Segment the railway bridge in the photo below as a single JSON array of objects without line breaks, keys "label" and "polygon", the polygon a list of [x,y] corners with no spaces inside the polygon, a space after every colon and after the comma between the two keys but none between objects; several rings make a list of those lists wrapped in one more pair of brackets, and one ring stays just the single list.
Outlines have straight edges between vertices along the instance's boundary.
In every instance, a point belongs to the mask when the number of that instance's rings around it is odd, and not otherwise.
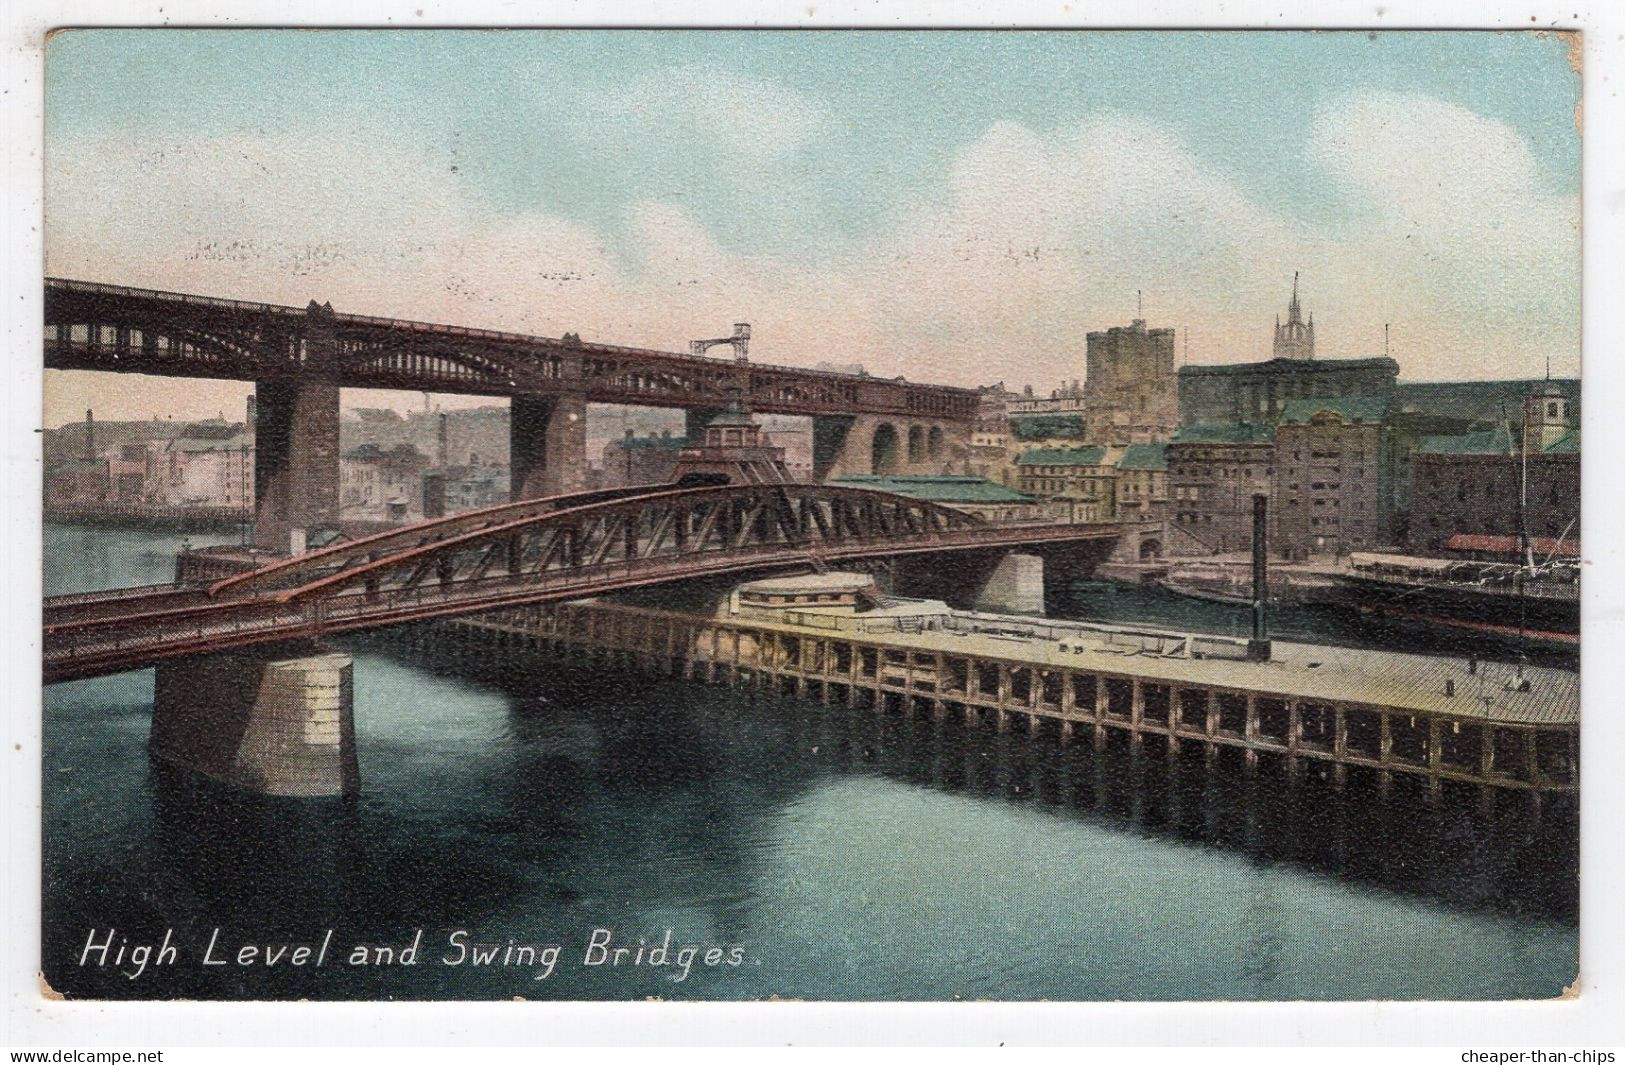
[{"label": "railway bridge", "polygon": [[44,608],[44,677],[51,683],[157,666],[152,745],[156,754],[223,780],[279,795],[354,793],[358,784],[351,706],[351,660],[321,647],[326,636],[518,606],[562,601],[679,582],[876,563],[901,567],[971,593],[989,581],[1004,581],[1011,552],[1042,558],[1046,566],[1081,576],[1093,570],[1131,529],[1121,524],[991,523],[952,508],[882,492],[827,485],[774,484],[626,489],[518,501],[343,542],[204,585],[175,584],[51,598]]},{"label": "railway bridge", "polygon": [[853,473],[942,473],[966,452],[979,398],[975,390],[880,378],[585,341],[570,333],[558,338],[344,313],[314,300],[302,308],[49,277],[44,288],[44,363],[46,368],[253,381],[256,400],[256,541],[277,550],[299,549],[302,531],[337,528],[340,391],[345,386],[509,397],[511,499],[538,498],[582,489],[586,470],[586,407],[589,402],[683,408],[693,436],[736,395],[757,412],[810,416],[812,423],[815,480]]}]

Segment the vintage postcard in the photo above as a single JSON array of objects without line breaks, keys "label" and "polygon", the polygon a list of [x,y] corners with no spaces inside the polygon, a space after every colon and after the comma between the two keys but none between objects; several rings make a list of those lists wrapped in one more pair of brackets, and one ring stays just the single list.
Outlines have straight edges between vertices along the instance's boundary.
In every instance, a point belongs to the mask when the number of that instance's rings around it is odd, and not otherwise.
[{"label": "vintage postcard", "polygon": [[1579,976],[1581,424],[1580,36],[1569,32],[323,30],[80,29],[52,33],[44,51],[42,982],[67,1000],[894,1000],[1207,1001],[1557,999]]}]

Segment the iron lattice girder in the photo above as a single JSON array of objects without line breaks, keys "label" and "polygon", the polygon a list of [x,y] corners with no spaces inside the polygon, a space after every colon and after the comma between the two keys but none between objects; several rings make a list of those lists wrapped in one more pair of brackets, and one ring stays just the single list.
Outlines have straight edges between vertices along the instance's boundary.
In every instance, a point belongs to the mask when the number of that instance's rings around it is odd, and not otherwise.
[{"label": "iron lattice girder", "polygon": [[[245,646],[311,638],[529,603],[574,598],[675,581],[807,565],[822,572],[827,562],[864,565],[863,560],[922,552],[1003,549],[1117,538],[1122,526],[1051,524],[996,525],[899,497],[888,507],[859,506],[850,495],[875,495],[856,489],[809,489],[806,498],[791,493],[779,501],[804,515],[845,513],[866,535],[838,535],[827,540],[785,541],[781,525],[743,496],[695,499],[696,493],[771,492],[777,485],[671,492],[665,500],[649,498],[568,509],[524,523],[535,527],[471,534],[345,570],[299,588],[197,602],[164,591],[123,600],[123,614],[72,617],[74,603],[46,603],[45,676],[48,683],[144,667],[161,660]],[[653,558],[615,558],[596,568],[582,565],[585,554],[607,535],[624,545],[628,528],[643,531],[631,541],[633,553],[653,552]],[[862,525],[888,510],[943,524],[933,533],[915,536],[887,536],[877,524]],[[499,541],[519,563],[505,577],[478,579],[474,573]],[[742,550],[728,548],[742,527],[765,535]],[[684,528],[711,530],[704,536],[685,535]]]},{"label": "iron lattice girder", "polygon": [[[672,490],[571,506],[572,496],[554,497],[549,506],[493,508],[474,521],[443,520],[386,535],[398,550],[380,555],[377,539],[327,550],[323,559],[308,556],[216,584],[212,594],[218,599],[269,596],[284,604],[347,595],[359,586],[369,595],[387,595],[391,589],[414,589],[432,576],[439,586],[542,578],[550,574],[611,564],[777,549],[839,548],[857,542],[925,538],[935,533],[982,526],[980,518],[936,504],[866,489],[794,484],[790,485],[736,485]],[[499,578],[489,576],[498,551],[515,560]],[[493,524],[492,517],[519,515]]]},{"label": "iron lattice girder", "polygon": [[50,278],[45,283],[44,359],[46,367],[246,380],[309,379],[347,386],[502,395],[584,394],[589,401],[689,408],[715,407],[739,393],[760,413],[849,415],[862,413],[918,417],[965,424],[975,420],[979,397],[974,390],[764,364],[734,364],[688,354],[375,317]]},{"label": "iron lattice girder", "polygon": [[327,575],[363,562],[373,562],[410,549],[422,547],[468,533],[514,525],[525,518],[570,506],[579,506],[649,493],[647,485],[576,493],[498,504],[338,543],[243,574],[221,580],[209,588],[210,597],[217,599],[297,587],[311,580],[313,575]]}]

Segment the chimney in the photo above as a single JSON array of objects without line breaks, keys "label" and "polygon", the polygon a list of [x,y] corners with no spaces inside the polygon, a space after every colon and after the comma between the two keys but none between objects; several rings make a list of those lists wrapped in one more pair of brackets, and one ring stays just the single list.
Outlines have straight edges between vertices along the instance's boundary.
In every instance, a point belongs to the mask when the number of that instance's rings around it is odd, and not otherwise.
[{"label": "chimney", "polygon": [[1267,495],[1261,493],[1253,495],[1252,559],[1252,635],[1247,648],[1247,659],[1258,662],[1269,661],[1271,657],[1271,646],[1268,636],[1267,613],[1268,587],[1267,538]]},{"label": "chimney", "polygon": [[254,435],[256,430],[257,412],[256,395],[251,394],[246,398],[245,431],[248,435]]},{"label": "chimney", "polygon": [[87,409],[85,417],[86,428],[85,449],[84,457],[86,461],[92,461],[96,458],[95,441],[95,430],[93,413],[92,409]]},{"label": "chimney", "polygon": [[440,468],[445,469],[448,463],[448,416],[447,412],[441,412],[438,419],[437,442],[437,463]]}]

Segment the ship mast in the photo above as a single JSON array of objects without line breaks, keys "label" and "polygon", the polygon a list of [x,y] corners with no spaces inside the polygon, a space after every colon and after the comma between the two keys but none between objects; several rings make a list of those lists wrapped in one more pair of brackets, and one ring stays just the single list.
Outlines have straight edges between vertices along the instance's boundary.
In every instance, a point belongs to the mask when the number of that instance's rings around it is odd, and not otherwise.
[{"label": "ship mast", "polygon": [[[1522,432],[1520,436],[1520,478],[1518,520],[1519,550],[1520,559],[1516,574],[1516,594],[1519,606],[1519,643],[1521,648],[1526,638],[1527,603],[1525,582],[1533,564],[1527,520],[1529,410],[1530,406],[1526,398],[1524,405]],[[1517,676],[1522,677],[1523,655],[1521,650]]]}]

